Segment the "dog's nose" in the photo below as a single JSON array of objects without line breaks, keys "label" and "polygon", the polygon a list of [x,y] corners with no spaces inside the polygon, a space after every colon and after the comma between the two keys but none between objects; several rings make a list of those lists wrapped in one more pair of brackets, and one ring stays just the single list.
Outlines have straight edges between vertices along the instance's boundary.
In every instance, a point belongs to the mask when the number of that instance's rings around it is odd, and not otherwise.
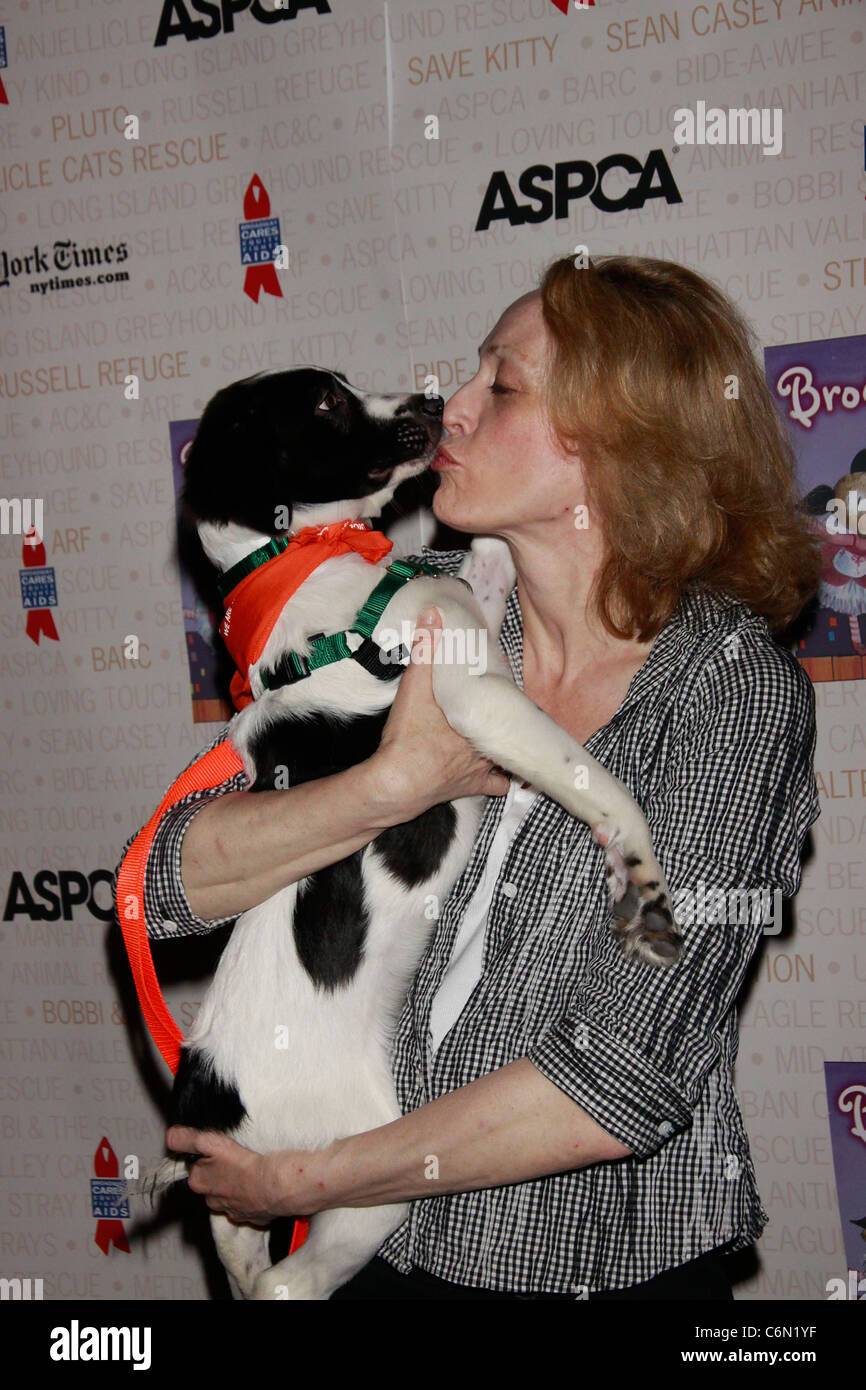
[{"label": "dog's nose", "polygon": [[441,417],[444,410],[444,400],[441,396],[436,395],[432,396],[425,396],[422,402],[421,407],[423,413],[436,417]]}]

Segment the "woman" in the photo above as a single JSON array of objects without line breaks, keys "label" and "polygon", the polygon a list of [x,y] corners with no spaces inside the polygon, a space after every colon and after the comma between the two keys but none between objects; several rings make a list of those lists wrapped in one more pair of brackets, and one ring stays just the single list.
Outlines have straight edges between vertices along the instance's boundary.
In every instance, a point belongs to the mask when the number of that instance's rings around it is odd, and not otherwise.
[{"label": "woman", "polygon": [[[433,699],[430,664],[412,663],[403,676],[376,754],[358,768],[286,791],[243,796],[243,777],[172,811],[161,826],[148,863],[149,908],[181,932],[207,930],[441,801],[485,792],[490,797],[470,863],[445,904],[397,1028],[393,1061],[403,1118],[315,1153],[254,1154],[223,1137],[174,1126],[166,1136],[172,1150],[201,1153],[189,1181],[214,1210],[261,1224],[276,1215],[419,1199],[379,1255],[334,1298],[732,1298],[717,1252],[749,1245],[766,1224],[731,1076],[738,1042],[734,1001],[764,928],[757,911],[742,912],[743,891],[797,893],[803,837],[816,816],[814,693],[795,659],[772,641],[818,587],[816,544],[795,500],[792,459],[742,320],[725,298],[698,275],[669,262],[609,256],[584,269],[557,260],[537,291],[510,306],[481,348],[478,372],[446,405],[447,447],[432,510],[457,531],[498,535],[508,541],[517,570],[500,639],[521,688],[631,788],[645,812],[668,883],[686,909],[683,958],[663,972],[628,962],[610,932],[602,854],[587,830],[546,797],[520,789],[451,730]],[[463,553],[423,550],[423,556],[455,572]],[[720,890],[724,911],[703,909],[710,888]]]}]

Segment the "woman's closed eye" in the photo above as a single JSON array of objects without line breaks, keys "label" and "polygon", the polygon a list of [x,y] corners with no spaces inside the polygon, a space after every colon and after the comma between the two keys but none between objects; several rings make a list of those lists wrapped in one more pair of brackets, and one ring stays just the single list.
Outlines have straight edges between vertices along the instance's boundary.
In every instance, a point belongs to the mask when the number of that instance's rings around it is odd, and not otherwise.
[{"label": "woman's closed eye", "polygon": [[513,393],[514,388],[509,388],[497,382],[494,382],[487,388],[492,392],[496,394],[508,394]]}]

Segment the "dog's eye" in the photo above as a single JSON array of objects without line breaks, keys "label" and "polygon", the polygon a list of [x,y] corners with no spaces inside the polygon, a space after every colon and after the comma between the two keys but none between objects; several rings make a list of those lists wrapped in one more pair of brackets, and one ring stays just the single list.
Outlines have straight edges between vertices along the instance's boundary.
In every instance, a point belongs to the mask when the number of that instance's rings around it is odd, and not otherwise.
[{"label": "dog's eye", "polygon": [[317,410],[328,411],[335,409],[340,403],[340,399],[334,391],[328,391],[321,400],[317,408]]}]

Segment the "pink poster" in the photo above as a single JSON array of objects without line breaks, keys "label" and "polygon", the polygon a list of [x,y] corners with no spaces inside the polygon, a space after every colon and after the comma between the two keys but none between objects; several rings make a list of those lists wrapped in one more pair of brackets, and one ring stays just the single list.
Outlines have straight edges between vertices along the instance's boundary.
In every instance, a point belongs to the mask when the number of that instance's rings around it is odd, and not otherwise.
[{"label": "pink poster", "polygon": [[766,348],[764,354],[767,379],[795,446],[801,490],[822,542],[821,587],[795,651],[813,682],[866,678],[866,335]]},{"label": "pink poster", "polygon": [[847,1268],[846,1286],[830,1296],[866,1300],[866,1063],[827,1061],[824,1066],[836,1183]]}]

